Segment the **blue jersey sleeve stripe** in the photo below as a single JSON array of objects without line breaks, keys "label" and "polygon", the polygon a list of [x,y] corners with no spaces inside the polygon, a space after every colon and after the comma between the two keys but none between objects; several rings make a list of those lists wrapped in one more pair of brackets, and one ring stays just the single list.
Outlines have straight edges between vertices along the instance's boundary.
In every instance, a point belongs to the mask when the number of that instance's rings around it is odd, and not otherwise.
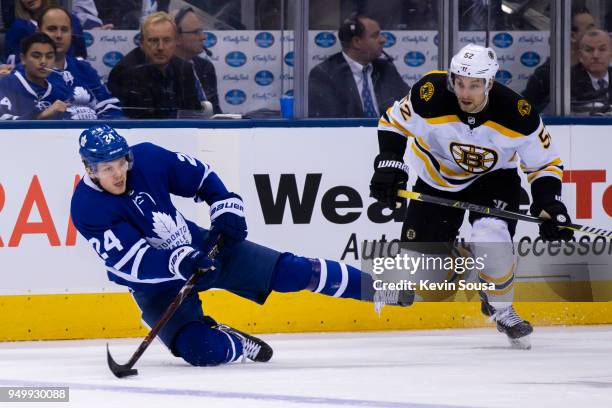
[{"label": "blue jersey sleeve stripe", "polygon": [[136,283],[153,284],[177,280],[181,280],[181,276],[175,276],[167,278],[140,279],[134,277],[130,274],[125,273],[118,270],[114,268],[106,266],[108,272],[128,282]]},{"label": "blue jersey sleeve stripe", "polygon": [[150,245],[146,245],[146,246],[140,249],[137,253],[134,260],[131,271],[131,275],[137,278],[138,278],[138,273],[142,259],[146,251],[150,248],[151,248]]}]

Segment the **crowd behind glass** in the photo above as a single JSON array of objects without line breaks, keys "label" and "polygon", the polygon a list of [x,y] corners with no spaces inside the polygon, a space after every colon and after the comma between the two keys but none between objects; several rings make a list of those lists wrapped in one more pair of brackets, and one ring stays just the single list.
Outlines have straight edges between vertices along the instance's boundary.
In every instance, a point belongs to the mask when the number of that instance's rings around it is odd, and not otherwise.
[{"label": "crowd behind glass", "polygon": [[[232,62],[227,55],[216,59],[206,46],[209,34],[227,31],[272,32],[293,30],[292,18],[296,5],[293,0],[129,0],[123,1],[99,0],[0,0],[2,14],[0,44],[0,119],[117,119],[134,118],[157,119],[227,117],[240,111],[233,102],[238,97],[235,91],[219,92],[218,78],[226,78]],[[340,45],[340,50],[317,62],[308,73],[308,116],[317,118],[375,118],[407,93],[413,83],[398,72],[397,65],[404,62],[384,52],[391,32],[403,31],[416,33],[437,30],[439,15],[438,1],[400,0],[310,0],[309,31],[331,31]],[[573,0],[572,5],[570,45],[572,114],[601,115],[610,112],[610,31],[612,27],[612,1]],[[458,31],[484,33],[487,22],[490,32],[550,32],[550,0],[530,0],[518,2],[491,0],[489,11],[484,0],[458,0]],[[133,49],[113,62],[109,75],[102,75],[90,64],[92,57],[88,52],[87,36],[98,30],[132,30],[139,35]],[[514,90],[523,94],[539,113],[551,114],[550,91],[551,58],[539,58],[533,63],[524,56],[519,56],[531,70],[525,84]],[[268,106],[245,113],[242,105],[243,117],[280,117],[280,98],[270,101]],[[292,100],[292,90],[282,88],[282,98]],[[266,75],[252,75],[259,84],[266,82]],[[292,79],[289,71],[281,80]],[[291,117],[285,108],[282,116]],[[287,62],[287,55],[278,58]]]}]

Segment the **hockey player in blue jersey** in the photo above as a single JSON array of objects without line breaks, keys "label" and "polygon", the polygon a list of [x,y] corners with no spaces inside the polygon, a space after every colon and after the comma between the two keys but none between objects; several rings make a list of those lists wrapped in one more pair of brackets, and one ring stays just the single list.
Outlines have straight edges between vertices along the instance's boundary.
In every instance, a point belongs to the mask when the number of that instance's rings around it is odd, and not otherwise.
[{"label": "hockey player in blue jersey", "polygon": [[[331,296],[372,301],[379,307],[383,304],[410,305],[413,294],[406,291],[374,291],[371,276],[351,266],[330,260],[311,259],[277,251],[246,240],[247,230],[243,201],[237,194],[230,192],[210,166],[182,153],[172,152],[150,143],[142,143],[129,147],[125,139],[109,126],[103,125],[84,130],[80,137],[80,154],[86,169],[86,174],[75,189],[71,205],[71,216],[77,230],[88,240],[104,263],[110,280],[128,287],[141,310],[143,320],[150,326],[154,325],[188,278],[198,269],[214,268],[200,278],[195,288],[159,334],[162,341],[175,355],[196,366],[216,365],[234,361],[243,356],[255,361],[266,361],[272,356],[272,349],[259,339],[215,322],[212,318],[204,316],[197,292],[213,288],[224,289],[260,304],[264,303],[271,291],[288,292],[306,290]],[[210,207],[211,230],[207,230],[184,218],[171,202],[171,195],[193,198],[197,202],[206,202]],[[221,251],[214,261],[206,256],[220,235],[222,239]]]},{"label": "hockey player in blue jersey", "polygon": [[21,55],[23,64],[18,66],[11,74],[0,79],[0,120],[31,119],[98,119],[95,110],[95,98],[84,88],[79,86],[71,87],[67,85],[60,74],[54,72],[49,68],[54,61],[56,45],[46,34],[36,32],[22,41],[22,51]]},{"label": "hockey player in blue jersey", "polygon": [[66,10],[60,7],[51,7],[44,10],[38,18],[38,30],[48,35],[56,43],[56,51],[54,63],[50,67],[61,76],[68,87],[83,87],[96,98],[94,102],[96,113],[99,119],[118,119],[123,117],[119,100],[113,96],[102,82],[98,73],[89,63],[68,53],[72,42],[72,27],[70,15]]}]

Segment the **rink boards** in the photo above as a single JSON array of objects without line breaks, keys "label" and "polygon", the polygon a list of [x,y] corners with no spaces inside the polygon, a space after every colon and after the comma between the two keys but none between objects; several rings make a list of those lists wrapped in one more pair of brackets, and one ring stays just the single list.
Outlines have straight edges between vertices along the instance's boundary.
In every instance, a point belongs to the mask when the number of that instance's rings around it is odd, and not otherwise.
[{"label": "rink boards", "polygon": [[[377,210],[368,192],[372,160],[377,150],[376,130],[370,127],[335,128],[309,128],[252,127],[242,128],[121,129],[131,144],[149,140],[172,150],[184,152],[212,165],[229,187],[242,195],[246,204],[249,239],[278,249],[308,256],[338,259],[359,267],[361,241],[396,237],[402,224],[391,215]],[[136,336],[144,333],[138,311],[129,294],[107,280],[102,264],[89,246],[76,232],[69,219],[70,194],[83,169],[77,154],[79,129],[70,129],[0,129],[0,284],[0,340],[118,337]],[[380,318],[370,305],[352,301],[331,299],[306,293],[272,296],[265,306],[261,307],[220,291],[204,293],[206,311],[222,321],[256,332],[374,330],[412,328],[473,327],[487,324],[480,314],[478,302],[427,302],[405,309],[386,308]],[[612,148],[609,126],[548,126],[565,164],[564,200],[576,222],[609,229],[612,212],[612,188],[606,176],[612,169],[608,155]],[[535,324],[591,324],[612,322],[611,303],[566,302],[571,298],[560,281],[557,285],[544,284],[533,277],[517,276],[517,293],[529,293],[524,299],[549,301],[519,303],[516,308]],[[208,208],[186,199],[177,199],[177,206],[185,216],[208,226]],[[520,224],[515,238],[536,236],[536,226]],[[584,288],[587,299],[603,300],[592,285]],[[467,300],[476,294],[457,294],[443,300]]]}]

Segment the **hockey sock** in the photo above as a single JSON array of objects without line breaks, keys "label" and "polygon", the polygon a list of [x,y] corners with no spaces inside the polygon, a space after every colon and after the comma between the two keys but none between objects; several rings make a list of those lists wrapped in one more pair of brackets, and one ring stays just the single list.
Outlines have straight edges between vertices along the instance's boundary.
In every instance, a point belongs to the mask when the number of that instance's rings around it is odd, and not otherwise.
[{"label": "hockey sock", "polygon": [[[371,300],[373,295],[373,288],[371,276],[349,265],[329,260],[308,258],[296,256],[290,253],[283,253],[275,267],[274,278],[272,284],[272,289],[279,292],[294,292],[302,290],[306,290],[331,296],[361,300]],[[362,294],[362,288],[367,292]]]},{"label": "hockey sock", "polygon": [[195,366],[213,366],[234,361],[242,356],[243,351],[242,347],[242,343],[238,337],[232,334],[213,328],[203,322],[197,321],[188,324],[181,329],[177,335],[174,344],[174,351],[188,363]]}]

